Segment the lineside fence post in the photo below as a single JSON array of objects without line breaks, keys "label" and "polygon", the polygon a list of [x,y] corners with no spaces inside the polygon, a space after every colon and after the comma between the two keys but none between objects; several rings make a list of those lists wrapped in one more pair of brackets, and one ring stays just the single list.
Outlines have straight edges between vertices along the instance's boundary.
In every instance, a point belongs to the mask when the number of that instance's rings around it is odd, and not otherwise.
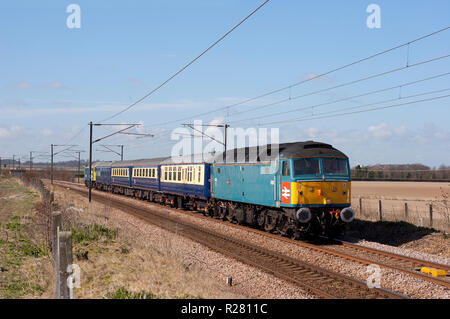
[{"label": "lineside fence post", "polygon": [[383,220],[382,215],[382,202],[380,199],[378,204],[379,216],[379,221],[382,221]]},{"label": "lineside fence post", "polygon": [[362,217],[363,213],[362,199],[360,196],[359,201],[360,214]]},{"label": "lineside fence post", "polygon": [[405,206],[404,204],[405,208],[405,218],[407,221],[408,217],[408,205],[405,201]]},{"label": "lineside fence post", "polygon": [[72,232],[68,231],[58,232],[58,262],[57,276],[56,299],[70,299],[70,290],[67,283],[70,275],[67,270],[69,265],[72,265]]},{"label": "lineside fence post", "polygon": [[434,227],[433,226],[433,208],[431,202],[429,205],[430,224],[430,228]]},{"label": "lineside fence post", "polygon": [[57,244],[58,238],[57,239],[58,233],[59,230],[60,232],[62,223],[61,222],[61,212],[57,211],[53,212],[52,211],[51,220],[51,243],[52,257],[55,263],[55,268],[56,270],[57,254],[57,248],[58,242]]}]

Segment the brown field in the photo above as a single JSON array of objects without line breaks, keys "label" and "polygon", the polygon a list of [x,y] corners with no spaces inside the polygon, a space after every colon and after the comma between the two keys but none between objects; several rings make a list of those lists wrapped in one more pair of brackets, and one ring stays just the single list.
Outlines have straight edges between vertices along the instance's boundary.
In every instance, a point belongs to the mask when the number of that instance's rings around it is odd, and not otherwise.
[{"label": "brown field", "polygon": [[[379,220],[379,202],[381,199],[383,220],[394,221],[406,221],[419,226],[430,227],[430,204],[432,205],[433,221],[432,226],[437,229],[446,231],[450,231],[450,183],[414,182],[382,182],[352,181],[352,207],[356,209],[356,213],[358,218],[366,220]],[[360,197],[362,200],[362,211],[360,205]],[[405,208],[405,202],[407,205],[407,212]]]},{"label": "brown field", "polygon": [[450,183],[426,182],[382,182],[376,181],[372,182],[368,181],[352,181],[352,194],[354,197],[375,198],[383,197],[386,198],[401,199],[424,200],[435,200],[442,197],[442,191],[449,193],[450,191]]}]

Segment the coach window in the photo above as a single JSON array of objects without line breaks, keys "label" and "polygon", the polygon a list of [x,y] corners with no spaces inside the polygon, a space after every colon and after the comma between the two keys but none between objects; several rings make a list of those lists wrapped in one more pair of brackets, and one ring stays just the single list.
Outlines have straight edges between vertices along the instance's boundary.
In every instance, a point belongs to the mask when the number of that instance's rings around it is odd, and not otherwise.
[{"label": "coach window", "polygon": [[201,166],[199,166],[198,179],[198,183],[200,183],[201,179]]}]

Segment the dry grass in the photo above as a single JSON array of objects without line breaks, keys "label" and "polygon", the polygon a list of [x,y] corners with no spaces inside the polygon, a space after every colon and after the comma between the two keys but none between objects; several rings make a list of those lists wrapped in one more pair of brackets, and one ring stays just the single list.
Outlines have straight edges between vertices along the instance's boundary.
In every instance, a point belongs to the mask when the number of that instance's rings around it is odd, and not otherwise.
[{"label": "dry grass", "polygon": [[106,229],[117,236],[101,236],[96,240],[74,243],[74,262],[81,267],[81,288],[75,290],[75,298],[193,298],[244,298],[231,291],[222,283],[218,283],[212,278],[206,277],[201,268],[188,261],[187,257],[176,252],[173,234],[164,233],[157,243],[149,241],[149,234],[141,230],[128,219],[125,213],[111,208],[109,204],[102,204],[95,202],[88,204],[86,199],[78,195],[60,188],[55,188],[55,200],[60,204],[63,215],[64,228],[82,228],[88,225],[95,225],[99,228]]},{"label": "dry grass", "polygon": [[40,232],[37,225],[46,223],[36,206],[40,201],[40,197],[37,192],[25,186],[16,179],[10,178],[1,178],[0,184],[0,298],[50,298],[53,292],[53,273],[46,243],[47,238],[45,232]]}]

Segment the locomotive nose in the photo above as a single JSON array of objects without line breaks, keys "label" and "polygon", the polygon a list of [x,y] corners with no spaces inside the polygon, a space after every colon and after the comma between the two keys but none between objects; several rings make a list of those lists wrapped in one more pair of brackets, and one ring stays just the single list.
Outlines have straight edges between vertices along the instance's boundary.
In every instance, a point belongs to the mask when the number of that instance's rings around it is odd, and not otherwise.
[{"label": "locomotive nose", "polygon": [[342,210],[340,214],[340,217],[342,221],[348,223],[352,222],[355,216],[354,210],[349,207],[347,207]]}]

